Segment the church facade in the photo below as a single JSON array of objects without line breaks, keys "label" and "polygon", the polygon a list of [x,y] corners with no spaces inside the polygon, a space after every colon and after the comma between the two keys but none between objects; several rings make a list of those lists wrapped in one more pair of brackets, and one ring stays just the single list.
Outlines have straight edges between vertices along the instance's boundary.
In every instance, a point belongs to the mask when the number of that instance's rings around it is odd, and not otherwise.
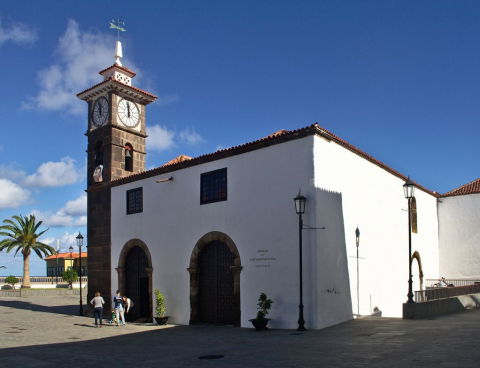
[{"label": "church facade", "polygon": [[[281,131],[253,142],[195,158],[182,156],[156,169],[145,171],[146,108],[156,97],[131,85],[134,73],[120,64],[121,48],[117,43],[117,63],[101,72],[105,81],[77,95],[88,103],[89,114],[88,143],[88,226],[89,299],[97,291],[110,296],[118,289],[135,301],[134,318],[150,320],[152,316],[154,288],[158,288],[164,295],[169,322],[180,324],[220,324],[250,327],[248,319],[255,318],[258,295],[265,293],[274,303],[269,315],[272,328],[297,328],[299,300],[299,224],[293,200],[299,191],[306,197],[306,210],[303,216],[303,296],[305,324],[306,329],[319,329],[352,319],[355,314],[400,317],[408,289],[409,260],[413,262],[414,290],[421,290],[424,279],[440,277],[442,270],[441,219],[437,194],[417,184],[413,209],[412,259],[408,252],[408,210],[402,187],[407,178],[399,173],[316,124],[293,131]],[[357,243],[357,228],[361,234]]]}]

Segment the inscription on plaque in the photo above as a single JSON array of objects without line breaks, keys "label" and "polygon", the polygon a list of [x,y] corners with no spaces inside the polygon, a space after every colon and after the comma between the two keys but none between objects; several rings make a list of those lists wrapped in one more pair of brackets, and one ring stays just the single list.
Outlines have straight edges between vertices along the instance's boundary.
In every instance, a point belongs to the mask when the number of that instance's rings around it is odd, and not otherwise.
[{"label": "inscription on plaque", "polygon": [[269,250],[267,249],[259,249],[258,251],[257,249],[257,254],[253,257],[250,258],[250,262],[254,262],[255,263],[255,267],[260,268],[268,268],[271,266],[271,262],[276,261],[276,258],[269,255]]}]

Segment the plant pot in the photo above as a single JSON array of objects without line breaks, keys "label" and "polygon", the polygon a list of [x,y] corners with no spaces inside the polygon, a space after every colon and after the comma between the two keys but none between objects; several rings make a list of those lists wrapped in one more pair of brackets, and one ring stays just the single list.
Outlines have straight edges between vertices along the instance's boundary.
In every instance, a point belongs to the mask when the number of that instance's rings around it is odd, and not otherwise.
[{"label": "plant pot", "polygon": [[166,325],[169,318],[169,316],[166,316],[162,317],[154,317],[155,321],[156,321],[157,325]]},{"label": "plant pot", "polygon": [[270,320],[269,318],[266,318],[262,319],[251,319],[248,321],[252,322],[253,326],[255,327],[256,331],[260,331],[265,330],[269,320]]}]

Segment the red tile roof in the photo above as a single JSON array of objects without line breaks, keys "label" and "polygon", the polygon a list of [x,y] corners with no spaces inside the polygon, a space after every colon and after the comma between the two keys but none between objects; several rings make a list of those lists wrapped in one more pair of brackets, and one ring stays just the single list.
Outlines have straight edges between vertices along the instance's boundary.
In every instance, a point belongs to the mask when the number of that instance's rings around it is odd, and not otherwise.
[{"label": "red tile roof", "polygon": [[480,178],[477,179],[458,188],[448,192],[441,195],[441,197],[445,197],[463,195],[473,194],[480,193]]},{"label": "red tile roof", "polygon": [[[79,254],[77,251],[76,253],[74,252],[71,253],[69,252],[65,253],[58,253],[58,259],[62,259],[63,258],[68,259],[72,258],[76,259],[79,258]],[[48,260],[57,259],[57,256],[54,254],[43,259]],[[82,252],[81,255],[82,258],[87,258],[88,253],[86,252]]]},{"label": "red tile roof", "polygon": [[123,66],[121,66],[116,63],[111,66],[104,69],[99,72],[100,75],[105,72],[112,68],[117,67],[117,68],[122,70],[131,75],[131,77],[133,77],[137,74],[135,73],[129,69]]},{"label": "red tile roof", "polygon": [[[212,153],[207,154],[185,161],[170,164],[170,162],[158,168],[152,169],[144,172],[131,175],[126,178],[121,178],[111,181],[117,185],[121,185],[123,181],[131,181],[156,175],[182,168],[186,166],[191,166],[205,162],[223,158],[280,143],[293,139],[302,138],[309,135],[320,135],[327,139],[332,140],[344,148],[374,164],[385,170],[395,176],[405,181],[408,177],[400,173],[340,138],[315,123],[309,126],[299,129],[291,131],[285,130],[280,130],[264,138],[237,146],[220,150]],[[417,188],[435,197],[439,197],[439,194],[428,189],[414,182]],[[174,167],[178,165],[178,168]]]},{"label": "red tile roof", "polygon": [[80,98],[80,94],[81,95],[93,89],[109,82],[113,82],[119,85],[132,89],[145,95],[149,97],[155,101],[157,98],[157,96],[151,94],[136,87],[130,86],[123,83],[111,77],[79,93],[78,92],[76,96]]},{"label": "red tile roof", "polygon": [[193,158],[188,156],[181,154],[183,155],[181,155],[170,161],[161,166],[162,167],[163,167],[180,163],[186,161],[188,161],[192,159]]}]

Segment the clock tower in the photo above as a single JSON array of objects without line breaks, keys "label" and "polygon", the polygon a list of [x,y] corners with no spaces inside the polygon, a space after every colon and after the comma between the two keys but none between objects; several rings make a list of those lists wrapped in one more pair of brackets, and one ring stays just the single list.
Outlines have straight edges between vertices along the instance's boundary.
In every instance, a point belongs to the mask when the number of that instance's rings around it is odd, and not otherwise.
[{"label": "clock tower", "polygon": [[99,291],[105,298],[105,308],[110,308],[112,291],[111,286],[112,263],[111,256],[111,181],[145,171],[145,140],[147,136],[145,126],[145,107],[150,103],[155,101],[157,97],[131,85],[136,74],[121,64],[122,51],[121,42],[117,41],[115,51],[115,64],[99,72],[103,78],[101,82],[78,94],[77,97],[87,102],[88,106],[88,128],[86,134],[88,138],[87,159],[87,230],[88,252],[88,300],[92,299],[95,292]]}]

